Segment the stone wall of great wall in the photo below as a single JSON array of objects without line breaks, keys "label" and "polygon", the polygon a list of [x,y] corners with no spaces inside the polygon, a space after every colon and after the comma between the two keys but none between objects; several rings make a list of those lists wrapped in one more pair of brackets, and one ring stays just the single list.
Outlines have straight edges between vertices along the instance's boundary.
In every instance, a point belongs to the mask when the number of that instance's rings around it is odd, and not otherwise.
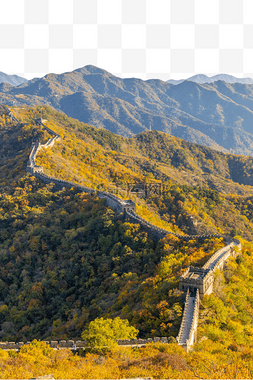
[{"label": "stone wall of great wall", "polygon": [[[123,213],[124,217],[132,222],[140,224],[145,231],[154,239],[159,240],[170,234],[187,241],[191,239],[199,239],[203,240],[215,237],[222,237],[226,241],[227,245],[215,252],[212,256],[202,268],[189,267],[180,278],[179,283],[179,288],[185,295],[185,305],[180,329],[176,341],[188,351],[196,341],[199,310],[199,304],[204,295],[212,293],[213,287],[214,271],[218,269],[223,269],[226,261],[231,256],[235,256],[241,251],[241,244],[239,240],[229,238],[219,234],[187,235],[177,234],[156,226],[137,215],[135,203],[131,200],[123,200],[108,192],[96,191],[97,197],[106,199],[107,205],[111,207],[118,213]],[[80,185],[70,181],[66,181],[49,176],[43,173],[43,167],[37,166],[35,162],[36,156],[40,149],[52,147],[56,140],[61,137],[45,125],[43,119],[35,119],[35,123],[45,128],[52,137],[44,144],[36,143],[32,145],[32,149],[27,164],[27,172],[47,183],[54,183],[57,188],[68,187],[66,188],[75,187],[81,191],[88,193],[94,193],[93,189]],[[159,342],[167,343],[171,338],[163,337],[156,338],[125,340],[118,341],[119,345],[141,346],[153,342]],[[52,348],[68,348],[73,350],[85,347],[86,342],[76,341],[71,340],[67,341],[62,340],[47,342]],[[0,348],[5,349],[14,349],[19,350],[24,343],[4,342],[0,342]],[[14,121],[19,122],[7,109],[9,113],[8,116],[12,118]]]},{"label": "stone wall of great wall", "polygon": [[219,234],[210,234],[194,235],[190,235],[186,234],[184,235],[172,232],[162,228],[158,227],[147,221],[138,215],[134,211],[130,210],[125,213],[125,216],[132,222],[140,224],[144,230],[146,230],[150,236],[154,238],[159,240],[163,238],[167,235],[170,234],[178,238],[183,240],[188,241],[191,239],[197,239],[202,240],[209,239],[215,237],[219,238],[220,237],[224,237],[223,235]]},{"label": "stone wall of great wall", "polygon": [[191,346],[193,345],[197,338],[197,330],[199,311],[199,303],[200,301],[198,288],[195,295],[192,296],[190,292],[189,287],[186,296],[185,305],[183,315],[179,332],[176,340],[180,346],[181,345],[188,351]]},{"label": "stone wall of great wall", "polygon": [[199,303],[203,296],[211,294],[213,290],[214,272],[219,269],[223,270],[226,260],[230,257],[235,257],[241,252],[241,244],[239,240],[233,238],[233,241],[229,242],[226,246],[216,251],[202,268],[188,267],[179,280],[179,290],[183,291],[186,295],[185,302],[184,311],[179,333],[176,339],[178,343],[184,347],[188,352],[197,339],[197,330],[199,310]]},{"label": "stone wall of great wall", "polygon": [[19,121],[12,113],[5,105],[0,104],[0,116],[3,116],[4,115],[10,118],[14,121],[18,123]]},{"label": "stone wall of great wall", "polygon": [[[51,347],[55,349],[60,349],[67,348],[72,350],[85,349],[87,345],[86,341],[74,340],[53,340],[51,341],[44,341]],[[165,337],[154,337],[156,338],[138,339],[126,339],[117,341],[119,345],[124,346],[144,346],[150,343],[157,343],[155,342],[168,343],[171,338]],[[28,341],[27,343],[21,342],[0,342],[0,349],[7,350],[19,350],[22,346],[32,343]]]}]

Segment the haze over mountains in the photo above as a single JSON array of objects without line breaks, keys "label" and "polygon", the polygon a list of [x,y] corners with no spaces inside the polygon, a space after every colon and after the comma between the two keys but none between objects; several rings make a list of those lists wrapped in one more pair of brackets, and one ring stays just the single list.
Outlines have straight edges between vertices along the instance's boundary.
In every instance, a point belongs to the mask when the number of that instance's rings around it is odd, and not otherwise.
[{"label": "haze over mountains", "polygon": [[[185,81],[177,85],[154,79],[145,81],[134,78],[121,79],[95,66],[87,66],[71,72],[62,74],[49,74],[42,78],[33,79],[16,87],[6,83],[0,83],[0,103],[14,105],[28,105],[47,104],[71,117],[100,128],[104,128],[126,137],[132,136],[145,130],[156,130],[166,132],[191,142],[205,145],[221,151],[249,155],[253,155],[253,84],[227,83],[232,77],[222,74],[223,81],[219,80],[212,83],[198,83],[191,81]],[[204,80],[203,76],[196,76],[198,81]]]},{"label": "haze over mountains", "polygon": [[202,74],[198,74],[186,79],[177,80],[171,79],[166,82],[175,85],[179,84],[185,81],[190,81],[202,84],[205,83],[212,83],[220,80],[231,84],[237,83],[246,84],[253,84],[253,79],[251,78],[238,78],[231,75],[225,74],[220,74],[209,77],[206,75]]},{"label": "haze over mountains", "polygon": [[14,86],[17,86],[28,81],[24,78],[17,75],[9,75],[5,73],[1,72],[0,73],[0,83],[6,83],[10,84]]}]

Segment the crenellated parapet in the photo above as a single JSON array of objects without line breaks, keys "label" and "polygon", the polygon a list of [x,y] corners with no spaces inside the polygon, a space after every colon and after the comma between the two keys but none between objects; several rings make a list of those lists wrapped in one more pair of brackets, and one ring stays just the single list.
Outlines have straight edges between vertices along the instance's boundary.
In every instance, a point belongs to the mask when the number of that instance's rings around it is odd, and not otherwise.
[{"label": "crenellated parapet", "polygon": [[224,247],[216,251],[211,257],[205,264],[202,268],[205,269],[209,269],[214,271],[218,269],[223,269],[226,261],[230,256],[236,257],[240,252],[241,250],[241,244],[239,240],[235,239],[232,240],[234,241],[232,241]]},{"label": "crenellated parapet", "polygon": [[141,225],[143,229],[147,231],[151,237],[157,240],[159,240],[163,238],[167,235],[169,234],[174,236],[182,240],[188,241],[192,239],[205,240],[205,239],[216,238],[220,238],[220,237],[224,238],[224,236],[220,234],[207,234],[197,235],[179,234],[159,227],[147,221],[138,215],[133,211],[127,211],[126,213],[126,217],[133,222]]},{"label": "crenellated parapet", "polygon": [[[78,340],[54,340],[50,341],[43,341],[46,343],[53,349],[62,349],[66,348],[75,351],[75,350],[84,349],[88,348],[87,342]],[[122,346],[126,346],[133,347],[138,346],[140,347],[152,343],[160,342],[164,343],[168,343],[168,337],[153,337],[155,338],[139,339],[128,339],[118,340],[118,345]],[[21,342],[0,342],[0,349],[5,350],[12,350],[19,351],[21,347],[22,347],[31,343],[30,341],[26,342],[27,343]]]}]

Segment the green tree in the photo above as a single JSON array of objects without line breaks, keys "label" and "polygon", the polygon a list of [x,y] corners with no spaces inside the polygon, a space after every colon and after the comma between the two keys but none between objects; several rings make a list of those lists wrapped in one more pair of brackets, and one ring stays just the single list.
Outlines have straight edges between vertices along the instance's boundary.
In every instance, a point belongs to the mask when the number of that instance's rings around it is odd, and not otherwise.
[{"label": "green tree", "polygon": [[88,327],[82,334],[82,339],[86,340],[89,346],[95,348],[100,348],[104,346],[111,347],[117,345],[117,339],[135,339],[139,332],[135,327],[129,326],[128,320],[122,319],[118,317],[114,319],[106,319],[102,318],[96,318],[94,321],[90,322]]}]

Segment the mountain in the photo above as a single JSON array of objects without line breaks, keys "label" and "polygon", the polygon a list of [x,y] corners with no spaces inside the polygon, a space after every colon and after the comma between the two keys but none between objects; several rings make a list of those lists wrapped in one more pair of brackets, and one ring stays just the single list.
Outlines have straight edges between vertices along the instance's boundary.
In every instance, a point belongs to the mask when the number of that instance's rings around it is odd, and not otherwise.
[{"label": "mountain", "polygon": [[[164,310],[171,310],[171,315],[157,317],[157,306],[166,296],[162,278],[155,282],[159,290],[155,297],[150,297],[153,291],[151,277],[158,271],[166,249],[165,242],[159,244],[148,237],[147,233],[139,226],[121,218],[105,204],[104,200],[79,191],[74,187],[70,189],[57,189],[51,184],[46,184],[25,172],[27,160],[34,141],[45,142],[50,136],[45,129],[35,124],[34,119],[41,116],[49,128],[60,134],[61,138],[55,145],[37,156],[36,163],[44,167],[45,172],[91,186],[97,184],[109,187],[123,180],[139,182],[149,175],[153,164],[138,148],[138,141],[134,142],[105,130],[95,128],[79,122],[49,108],[39,106],[34,108],[15,107],[11,110],[20,123],[14,123],[8,117],[0,115],[0,195],[0,286],[1,290],[0,313],[0,336],[2,340],[24,340],[48,338],[79,338],[87,323],[99,316],[119,316],[130,319],[140,330],[141,336],[150,335],[149,319],[155,317],[158,330],[176,335],[181,321],[182,302],[176,283],[171,286],[171,294]],[[167,213],[172,205],[169,200],[172,194],[178,203],[182,199],[176,187],[167,193],[167,206],[161,208],[163,218],[158,214],[158,198],[152,199],[148,208],[144,199],[136,199],[138,212],[153,222],[164,225],[169,229],[179,230],[176,219],[186,220],[186,209],[179,214],[176,206],[173,210],[174,214],[172,220]],[[193,262],[199,264],[222,244],[217,238],[206,242],[187,242],[172,239],[171,244],[178,253],[191,246],[193,255],[191,260],[185,254],[177,270],[177,277],[183,266]],[[212,197],[211,204],[219,202],[216,190],[202,195]],[[174,311],[173,305],[178,303],[180,310]],[[151,316],[143,322],[143,315],[147,313]],[[173,282],[175,273],[168,277]],[[165,319],[168,325],[163,329]],[[144,141],[149,141],[143,136]]]},{"label": "mountain", "polygon": [[[252,378],[253,343],[252,339],[253,245],[253,178],[252,174],[253,158],[222,153],[203,146],[191,143],[159,131],[146,131],[127,139],[109,131],[82,123],[50,108],[39,105],[35,107],[11,107],[12,116],[3,106],[0,113],[0,326],[1,348],[6,348],[6,342],[25,342],[38,339],[24,346],[17,352],[1,350],[2,378],[16,377],[35,378],[44,373],[53,373],[62,378],[133,378],[137,376],[159,378]],[[137,213],[157,226],[164,226],[169,231],[215,231],[232,236],[239,233],[250,241],[242,240],[242,253],[227,260],[224,270],[215,272],[213,293],[204,297],[199,306],[197,341],[192,351],[186,352],[175,341],[181,321],[184,305],[182,294],[178,289],[179,279],[188,266],[201,267],[217,249],[225,245],[221,238],[209,238],[203,241],[193,237],[187,242],[169,234],[158,242],[152,239],[141,225],[132,223],[106,205],[105,200],[83,192],[74,186],[59,189],[52,183],[45,183],[33,175],[26,174],[27,161],[34,142],[46,143],[52,136],[52,131],[60,135],[53,146],[40,149],[35,164],[43,166],[45,173],[55,177],[91,186],[98,185],[111,192],[116,190],[119,197],[133,199],[136,203]],[[129,324],[139,329],[139,338],[168,337],[169,345],[158,341],[143,347],[116,347],[111,350],[74,354],[64,348],[64,341],[60,343],[63,349],[53,350],[42,341],[55,340],[78,340],[90,322],[99,317],[112,318],[118,317],[129,320]],[[152,185],[162,183],[162,193],[151,193],[144,198],[134,193],[127,194],[122,186],[129,184]],[[47,128],[34,121],[41,117]]]},{"label": "mountain", "polygon": [[100,128],[104,128],[123,136],[129,137],[146,130],[155,130],[165,132],[193,143],[202,144],[217,150],[238,154],[253,155],[253,85],[236,83],[231,84],[220,80],[213,83],[197,83],[189,81],[185,81],[176,86],[159,80],[150,80],[144,81],[134,78],[122,79],[94,66],[87,66],[71,72],[62,74],[49,74],[42,78],[36,78],[16,87],[4,83],[0,84],[0,102],[5,104],[28,105],[49,105],[71,117]]},{"label": "mountain", "polygon": [[19,85],[27,82],[28,80],[22,77],[15,75],[9,75],[2,72],[0,72],[0,83],[6,83],[10,84],[14,86],[18,86]]},{"label": "mountain", "polygon": [[[200,145],[193,144],[160,131],[145,131],[130,138],[125,138],[109,131],[82,123],[46,106],[8,108],[19,122],[14,121],[3,107],[0,116],[0,308],[0,335],[2,342],[13,341],[73,339],[78,340],[90,321],[98,317],[111,318],[118,316],[127,320],[140,331],[140,338],[168,336],[173,341],[178,332],[182,318],[183,300],[178,288],[179,278],[188,266],[201,267],[216,250],[224,245],[223,239],[213,238],[202,241],[194,238],[186,242],[170,234],[158,242],[152,239],[141,225],[132,223],[116,213],[94,194],[86,194],[74,186],[60,189],[52,183],[45,183],[34,176],[26,174],[27,161],[34,142],[47,143],[53,130],[60,137],[52,147],[40,149],[35,163],[44,168],[44,173],[57,178],[116,193],[120,197],[134,200],[138,214],[151,223],[175,232],[195,233],[212,231],[232,236],[239,234],[251,241],[253,236],[253,158],[222,153]],[[217,274],[212,295],[205,297],[200,305],[199,332],[199,344],[194,347],[194,355],[201,353],[204,364],[212,351],[215,361],[219,352],[224,364],[224,352],[244,364],[249,362],[249,349],[252,345],[251,323],[252,309],[252,283],[251,279],[253,244],[244,240],[242,254],[228,261],[225,270]],[[128,184],[149,185],[162,184],[162,190],[160,194],[151,193],[145,197],[131,191],[127,194]],[[21,363],[28,359],[33,363],[25,345]],[[159,342],[156,346],[163,355],[171,345],[162,346]],[[48,129],[34,122],[39,116]],[[178,354],[186,355],[180,347],[174,346]],[[70,360],[64,351],[60,349],[63,360]],[[225,377],[234,378],[231,371]],[[236,378],[240,367],[235,369]],[[136,371],[127,375],[136,376]],[[164,362],[168,369],[166,356]]]},{"label": "mountain", "polygon": [[[191,214],[188,204],[194,205],[198,211],[198,218],[205,220],[205,225],[209,225],[212,232],[219,228],[227,234],[236,226],[240,229],[243,236],[249,238],[253,237],[251,225],[237,217],[234,200],[231,204],[230,194],[234,194],[239,200],[236,206],[242,212],[244,206],[247,205],[247,211],[251,219],[251,207],[245,199],[250,198],[253,193],[253,158],[222,153],[204,146],[191,143],[162,132],[154,131],[145,131],[131,138],[125,138],[104,129],[96,128],[67,117],[63,114],[55,111],[48,107],[37,106],[33,108],[15,107],[11,109],[14,115],[26,125],[3,129],[0,141],[2,146],[2,164],[0,168],[0,176],[4,182],[18,180],[20,172],[24,175],[28,152],[32,141],[47,139],[45,132],[34,125],[34,119],[40,116],[47,121],[46,125],[58,133],[62,138],[50,149],[40,151],[37,157],[37,164],[43,166],[45,174],[65,180],[83,184],[91,188],[103,188],[114,191],[116,184],[121,195],[125,197],[129,183],[157,181],[162,182],[165,186],[183,189],[173,195],[175,202],[180,201],[182,193],[186,200],[178,212],[177,207],[172,211],[176,203],[168,203],[164,209],[160,207],[152,201],[135,198],[139,214],[146,218],[150,218],[160,225],[170,230],[179,229],[188,230],[186,219],[181,216]],[[223,209],[221,204],[210,213],[206,208],[205,202],[210,198],[217,200],[217,193],[226,198]],[[209,189],[209,194],[196,188]],[[195,198],[203,199],[203,207]],[[172,223],[169,210],[175,215]],[[21,169],[23,164],[23,173]]]},{"label": "mountain", "polygon": [[225,74],[220,74],[210,77],[206,75],[202,74],[197,74],[187,79],[175,80],[171,79],[167,81],[167,83],[175,85],[177,85],[185,81],[189,81],[201,84],[208,83],[212,83],[220,80],[231,84],[237,83],[246,84],[253,84],[253,79],[251,78],[238,78],[231,75]]}]

